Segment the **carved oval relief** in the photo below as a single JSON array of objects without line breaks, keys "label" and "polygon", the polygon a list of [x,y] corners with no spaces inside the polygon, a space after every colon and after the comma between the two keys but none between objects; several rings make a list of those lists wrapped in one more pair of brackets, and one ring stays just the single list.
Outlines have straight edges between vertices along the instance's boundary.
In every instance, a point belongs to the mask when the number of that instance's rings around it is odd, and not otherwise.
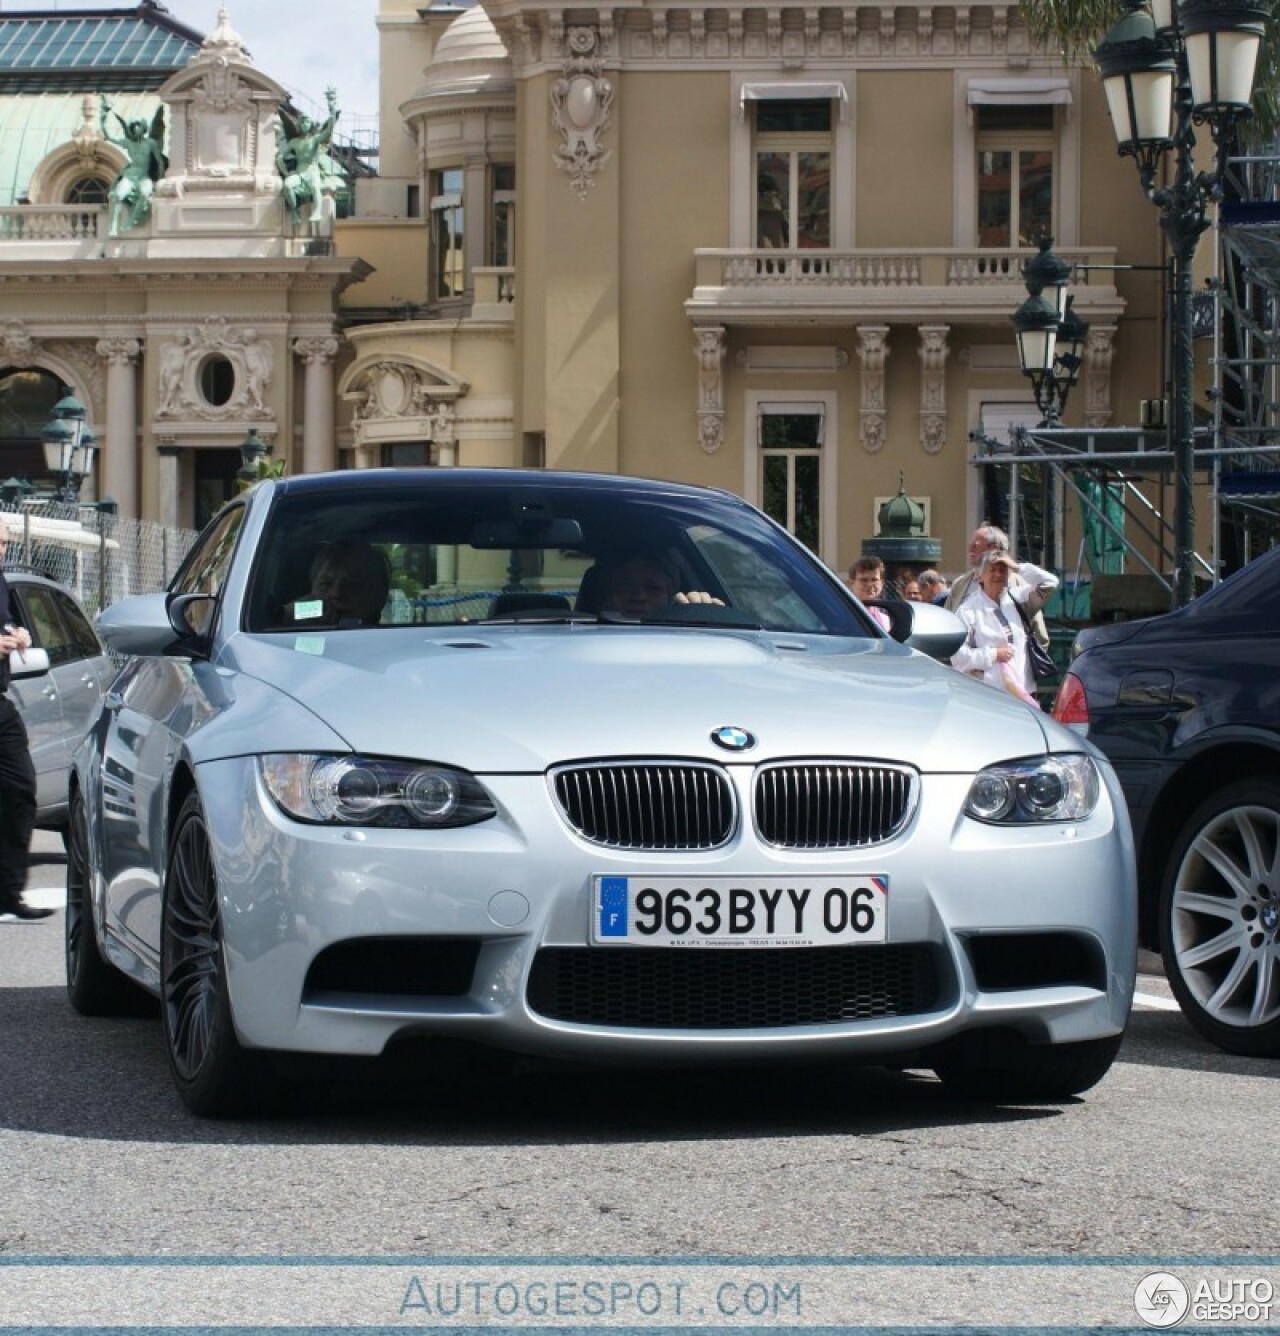
[{"label": "carved oval relief", "polygon": [[411,403],[412,388],[403,372],[393,368],[387,368],[382,371],[377,380],[377,394],[379,405],[387,416],[402,416]]},{"label": "carved oval relief", "polygon": [[584,130],[592,126],[598,113],[599,99],[594,79],[584,76],[577,76],[570,81],[565,101],[565,108],[571,122],[577,129]]}]

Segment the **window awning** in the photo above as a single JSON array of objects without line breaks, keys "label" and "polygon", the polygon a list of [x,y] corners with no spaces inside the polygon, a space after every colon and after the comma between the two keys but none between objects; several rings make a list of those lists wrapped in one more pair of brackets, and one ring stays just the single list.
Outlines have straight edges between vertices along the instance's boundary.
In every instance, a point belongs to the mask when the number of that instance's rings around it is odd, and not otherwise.
[{"label": "window awning", "polygon": [[1061,77],[1038,78],[975,78],[969,80],[967,99],[968,105],[1018,106],[1035,105],[1071,105],[1073,101],[1069,81]]},{"label": "window awning", "polygon": [[740,103],[743,115],[748,101],[787,100],[837,100],[840,104],[840,115],[844,119],[844,109],[848,99],[844,83],[837,81],[806,81],[802,82],[746,82],[741,86]]}]

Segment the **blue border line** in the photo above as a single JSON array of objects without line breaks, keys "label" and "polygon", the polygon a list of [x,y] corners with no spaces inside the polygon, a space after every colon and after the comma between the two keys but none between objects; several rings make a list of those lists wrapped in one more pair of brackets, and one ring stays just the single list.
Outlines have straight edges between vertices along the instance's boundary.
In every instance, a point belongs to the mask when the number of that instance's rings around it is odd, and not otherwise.
[{"label": "blue border line", "polygon": [[0,1266],[162,1266],[263,1267],[344,1266],[352,1267],[481,1266],[512,1265],[558,1267],[591,1265],[669,1267],[685,1266],[852,1267],[916,1266],[949,1267],[1035,1267],[1280,1266],[1280,1254],[994,1255],[856,1255],[765,1254],[761,1255],[517,1255],[444,1255],[422,1254],[374,1255],[133,1255],[24,1255],[0,1253]]}]

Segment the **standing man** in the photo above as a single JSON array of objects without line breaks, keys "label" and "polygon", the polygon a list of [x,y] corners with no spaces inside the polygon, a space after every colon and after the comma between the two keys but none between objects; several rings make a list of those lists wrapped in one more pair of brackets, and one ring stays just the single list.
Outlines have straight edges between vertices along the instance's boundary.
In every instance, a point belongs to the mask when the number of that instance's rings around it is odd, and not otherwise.
[{"label": "standing man", "polygon": [[[3,573],[0,569],[0,922],[40,920],[51,915],[53,910],[28,906],[22,899],[27,877],[30,843],[36,815],[36,781],[25,726],[8,694],[10,653],[27,649],[32,641],[26,628],[18,624],[18,615]],[[0,517],[0,568],[7,547],[7,527]]]},{"label": "standing man", "polygon": [[[1047,649],[1051,643],[1042,611],[1058,582],[1053,576],[1028,562],[1017,564],[1009,577],[1008,586],[1011,596],[1026,609],[1031,625],[1032,635]],[[974,581],[988,551],[1009,553],[1009,538],[1003,530],[991,523],[983,523],[974,531],[967,549],[969,569],[953,582],[944,604],[949,611],[957,611],[973,589],[978,588]],[[1018,592],[1025,584],[1029,589],[1025,598]]]}]

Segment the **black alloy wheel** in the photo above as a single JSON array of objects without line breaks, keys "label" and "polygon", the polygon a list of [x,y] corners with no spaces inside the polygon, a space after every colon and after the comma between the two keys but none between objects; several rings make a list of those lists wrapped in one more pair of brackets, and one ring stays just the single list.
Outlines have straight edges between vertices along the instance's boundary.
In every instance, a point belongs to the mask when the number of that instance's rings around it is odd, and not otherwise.
[{"label": "black alloy wheel", "polygon": [[178,1095],[193,1113],[207,1117],[237,1117],[262,1110],[276,1091],[269,1054],[244,1048],[236,1037],[227,984],[216,876],[210,840],[197,793],[186,798],[175,824],[164,886],[161,943],[162,1016],[169,1064]]},{"label": "black alloy wheel", "polygon": [[140,989],[105,960],[100,949],[94,924],[91,888],[94,876],[86,810],[83,795],[77,787],[72,796],[66,837],[67,859],[67,899],[65,915],[64,953],[68,999],[74,1010],[85,1016],[138,1015],[154,1005]]}]

